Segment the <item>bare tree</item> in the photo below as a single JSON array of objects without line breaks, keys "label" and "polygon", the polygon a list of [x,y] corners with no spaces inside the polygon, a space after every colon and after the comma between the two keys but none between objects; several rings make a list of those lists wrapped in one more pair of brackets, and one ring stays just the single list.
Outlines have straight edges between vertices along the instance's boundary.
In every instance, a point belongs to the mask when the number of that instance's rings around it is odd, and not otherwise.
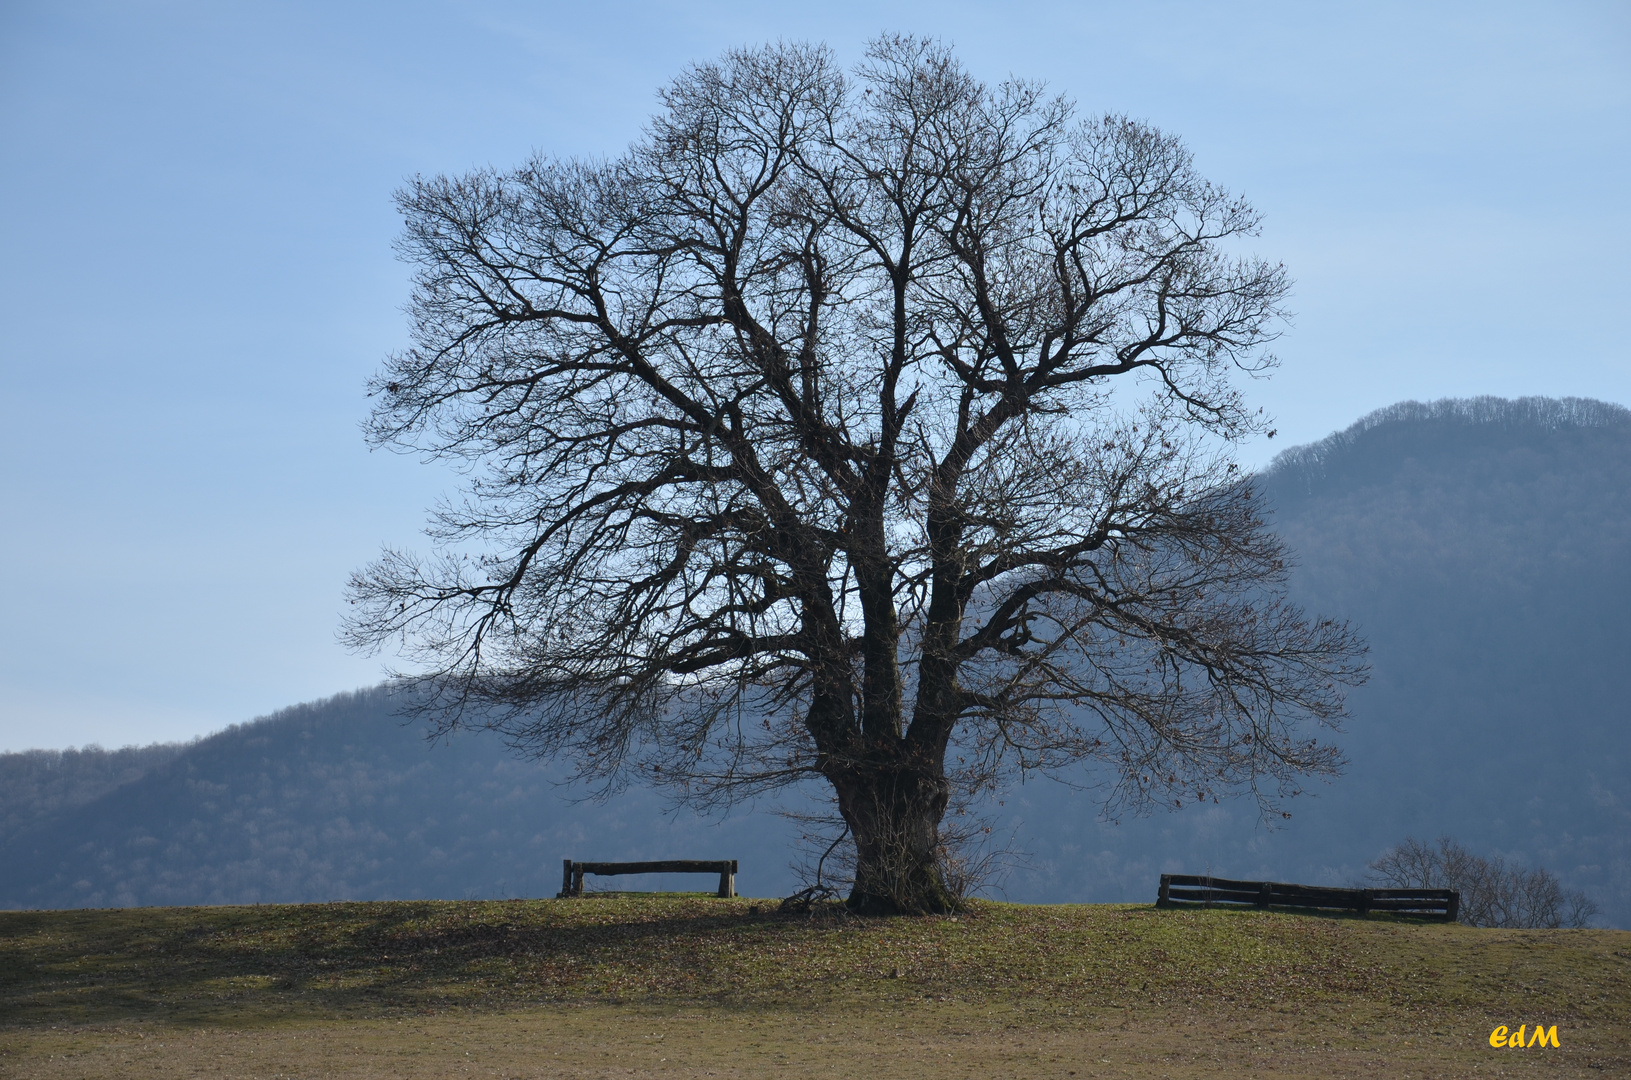
[{"label": "bare tree", "polygon": [[1477,857],[1451,838],[1441,837],[1435,847],[1410,837],[1370,864],[1371,876],[1385,885],[1402,888],[1449,888],[1461,892],[1459,921],[1472,926],[1519,928],[1585,927],[1600,909],[1584,892],[1565,892],[1557,876],[1542,868],[1531,870],[1509,865],[1502,859]]},{"label": "bare tree", "polygon": [[1305,618],[1282,599],[1285,560],[1227,448],[1264,424],[1241,400],[1231,376],[1263,370],[1288,281],[1282,267],[1234,252],[1258,227],[1251,207],[1200,178],[1180,142],[1127,118],[1079,118],[1070,103],[1026,82],[981,85],[935,42],[888,37],[847,77],[823,48],[777,45],[691,68],[661,94],[662,109],[625,156],[601,163],[537,158],[512,171],[417,179],[400,194],[403,256],[415,266],[412,348],[392,358],[373,384],[372,442],[463,464],[469,490],[433,517],[434,558],[393,551],[352,579],[354,645],[403,649],[439,724],[484,723],[533,755],[570,755],[584,776],[665,783],[686,800],[727,800],[824,777],[857,847],[852,906],[865,911],[937,912],[952,904],[935,851],[952,785],[978,789],[1019,771],[1096,759],[1114,768],[1114,805],[1176,804],[1247,787],[1268,805],[1340,760],[1300,728],[1340,718],[1343,686],[1361,677],[1358,644],[1342,624]]}]

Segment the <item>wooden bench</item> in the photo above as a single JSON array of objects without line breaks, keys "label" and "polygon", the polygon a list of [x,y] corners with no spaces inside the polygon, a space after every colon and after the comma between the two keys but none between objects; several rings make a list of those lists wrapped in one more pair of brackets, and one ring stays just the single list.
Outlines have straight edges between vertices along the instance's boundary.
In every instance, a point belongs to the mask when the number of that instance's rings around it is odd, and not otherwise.
[{"label": "wooden bench", "polygon": [[563,885],[560,898],[582,896],[585,874],[612,875],[666,873],[719,873],[718,898],[735,897],[735,877],[738,865],[737,860],[676,860],[633,862],[577,862],[567,858],[563,862]]},{"label": "wooden bench", "polygon": [[1364,915],[1374,910],[1441,917],[1453,922],[1459,914],[1459,891],[1443,889],[1350,889],[1255,881],[1243,881],[1203,876],[1162,874],[1160,878],[1157,908],[1237,906],[1350,910]]}]

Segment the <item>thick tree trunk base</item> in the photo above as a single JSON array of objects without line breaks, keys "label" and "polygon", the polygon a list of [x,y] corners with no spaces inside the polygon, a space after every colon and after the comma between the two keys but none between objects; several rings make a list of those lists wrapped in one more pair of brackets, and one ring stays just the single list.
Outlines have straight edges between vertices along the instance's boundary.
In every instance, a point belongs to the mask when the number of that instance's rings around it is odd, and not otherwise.
[{"label": "thick tree trunk base", "polygon": [[846,907],[855,914],[875,916],[928,915],[951,914],[960,910],[962,906],[960,899],[954,896],[942,884],[936,888],[926,889],[908,897],[886,896],[854,889],[846,901]]},{"label": "thick tree trunk base", "polygon": [[957,910],[961,899],[948,888],[941,861],[939,825],[948,803],[949,786],[943,777],[926,771],[896,768],[835,780],[840,807],[855,839],[857,860],[855,883],[846,905],[854,912],[871,915],[907,915],[944,914]]}]

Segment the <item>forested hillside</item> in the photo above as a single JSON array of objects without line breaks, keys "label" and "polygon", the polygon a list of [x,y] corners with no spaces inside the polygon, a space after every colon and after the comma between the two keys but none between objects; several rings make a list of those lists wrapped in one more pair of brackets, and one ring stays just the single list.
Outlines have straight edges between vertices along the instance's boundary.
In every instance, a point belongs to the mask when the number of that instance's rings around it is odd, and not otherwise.
[{"label": "forested hillside", "polygon": [[[1149,900],[1163,870],[1347,884],[1363,877],[1366,863],[1403,836],[1452,834],[1472,849],[1546,867],[1599,902],[1606,925],[1631,926],[1631,433],[1631,412],[1601,402],[1480,399],[1393,406],[1320,443],[1286,452],[1259,479],[1276,524],[1298,556],[1293,592],[1310,609],[1351,619],[1370,641],[1373,679],[1352,697],[1353,717],[1338,740],[1351,761],[1344,777],[1292,803],[1293,817],[1270,832],[1244,800],[1107,823],[1089,791],[1033,781],[988,806],[999,840],[1027,852],[1003,883],[1011,900]],[[560,858],[735,857],[743,861],[742,890],[763,896],[791,891],[794,824],[758,808],[714,825],[687,815],[666,818],[653,794],[629,790],[604,804],[568,802],[545,767],[511,758],[490,738],[462,735],[433,746],[394,719],[390,695],[378,689],[293,709],[190,745],[105,755],[0,755],[1,905],[14,907],[550,894],[558,887]]]},{"label": "forested hillside", "polygon": [[1162,869],[1335,883],[1357,881],[1379,850],[1405,836],[1454,835],[1474,850],[1543,865],[1596,898],[1609,925],[1631,926],[1631,412],[1591,400],[1478,400],[1395,405],[1318,444],[1286,451],[1259,480],[1278,527],[1298,558],[1293,592],[1307,608],[1352,619],[1369,641],[1373,678],[1351,698],[1353,716],[1339,740],[1351,762],[1343,777],[1297,801],[1284,828],[1266,833],[1249,805],[1237,801],[1108,827],[1070,815],[1070,800],[1046,784],[1026,789],[1006,807],[1037,867],[1016,877],[1015,894],[1094,898],[1142,895]]},{"label": "forested hillside", "polygon": [[[777,833],[784,821],[768,814],[713,824],[688,815],[670,816],[652,793],[633,789],[604,804],[581,801],[589,792],[559,788],[548,768],[510,756],[495,739],[471,733],[430,744],[398,717],[400,701],[382,687],[295,707],[201,740],[139,778],[0,839],[0,863],[9,868],[0,887],[0,905],[11,907],[112,906],[384,898],[493,898],[551,895],[559,889],[561,858],[735,857],[748,862],[740,887],[770,890],[784,873],[790,839]],[[657,883],[680,888],[711,887],[713,882],[683,878]]]},{"label": "forested hillside", "polygon": [[185,751],[185,744],[155,744],[110,750],[92,746],[81,749],[38,750],[0,755],[0,842],[61,811],[86,804],[140,777]]}]

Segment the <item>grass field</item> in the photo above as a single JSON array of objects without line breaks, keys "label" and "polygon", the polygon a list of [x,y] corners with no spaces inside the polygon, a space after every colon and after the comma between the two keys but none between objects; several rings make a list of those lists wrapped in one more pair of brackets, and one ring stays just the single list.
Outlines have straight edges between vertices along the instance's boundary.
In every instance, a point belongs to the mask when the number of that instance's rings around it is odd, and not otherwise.
[{"label": "grass field", "polygon": [[[976,902],[960,917],[884,920],[839,915],[779,916],[770,904],[692,896],[612,895],[571,900],[397,903],[0,913],[0,1075],[21,1077],[232,1076],[255,1077],[946,1076],[1015,1077],[1416,1076],[1534,1075],[1631,1076],[1631,932],[1598,930],[1498,931],[1423,922],[1248,911],[1159,911],[1146,906],[1032,906]],[[1560,1048],[1492,1049],[1492,1028],[1556,1024]]]}]

